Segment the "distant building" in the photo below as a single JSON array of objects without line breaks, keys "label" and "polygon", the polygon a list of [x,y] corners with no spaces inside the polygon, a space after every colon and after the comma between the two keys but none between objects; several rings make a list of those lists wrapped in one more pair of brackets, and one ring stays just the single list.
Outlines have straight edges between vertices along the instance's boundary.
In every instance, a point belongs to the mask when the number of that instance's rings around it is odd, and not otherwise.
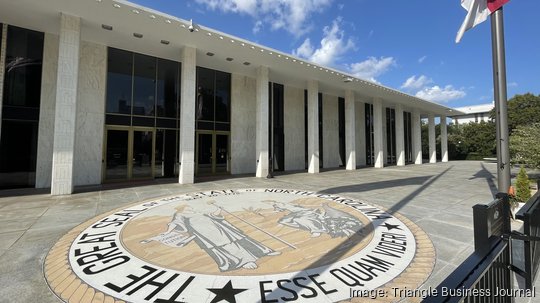
[{"label": "distant building", "polygon": [[487,122],[490,118],[489,112],[494,108],[494,103],[490,103],[488,104],[484,104],[468,106],[457,108],[455,110],[465,113],[462,114],[451,116],[454,124],[459,124],[470,123],[472,122],[477,123],[482,121]]}]

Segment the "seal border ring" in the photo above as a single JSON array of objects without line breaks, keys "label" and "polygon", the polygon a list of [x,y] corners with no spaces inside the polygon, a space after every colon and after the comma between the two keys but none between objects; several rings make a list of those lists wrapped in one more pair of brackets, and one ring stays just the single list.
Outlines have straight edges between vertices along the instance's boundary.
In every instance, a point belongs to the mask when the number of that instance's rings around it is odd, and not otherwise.
[{"label": "seal border ring", "polygon": [[[104,293],[98,289],[93,288],[75,274],[69,263],[69,253],[71,245],[80,233],[97,221],[128,207],[171,196],[188,194],[196,191],[165,195],[141,200],[130,203],[93,217],[71,229],[52,246],[43,262],[43,275],[48,287],[57,298],[64,302],[88,302],[125,303],[125,301]],[[388,296],[385,301],[394,302],[401,301],[400,297],[395,297],[391,290],[395,288],[403,288],[414,289],[420,286],[430,277],[435,266],[436,254],[432,241],[427,234],[417,225],[401,214],[395,212],[390,214],[407,226],[415,238],[416,248],[413,258],[407,268],[391,280],[378,288],[387,291]],[[348,197],[338,194],[341,197],[364,202],[388,213],[388,209],[367,201]],[[365,302],[366,298],[352,298],[340,302]],[[409,298],[419,302],[422,298]],[[249,189],[260,189],[258,187]]]}]

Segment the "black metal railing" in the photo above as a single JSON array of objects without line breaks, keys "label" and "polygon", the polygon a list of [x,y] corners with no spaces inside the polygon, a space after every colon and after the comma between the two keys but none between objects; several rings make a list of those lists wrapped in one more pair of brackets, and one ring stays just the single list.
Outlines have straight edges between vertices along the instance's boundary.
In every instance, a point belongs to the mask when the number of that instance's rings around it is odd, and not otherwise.
[{"label": "black metal railing", "polygon": [[[517,290],[521,296],[531,296],[526,290],[532,291],[540,266],[540,190],[520,209],[515,218],[523,221],[523,233],[516,231],[511,231],[510,222],[510,204],[507,194],[497,194],[496,200],[486,205],[478,204],[473,207],[475,251],[431,293],[432,294],[423,301],[432,303],[477,302],[512,302],[517,293],[513,286],[514,279],[512,271],[521,276],[525,279],[525,288]],[[537,186],[540,189],[540,181]]]},{"label": "black metal railing", "polygon": [[510,296],[501,295],[501,291],[506,292],[513,289],[513,281],[510,268],[511,260],[511,252],[510,241],[504,236],[510,234],[510,206],[507,194],[497,194],[496,199],[487,205],[479,204],[473,207],[475,250],[473,254],[469,257],[436,288],[424,301],[432,303],[446,302],[450,303],[459,302],[511,302]]},{"label": "black metal railing", "polygon": [[534,282],[535,282],[540,264],[540,184],[540,179],[538,182],[538,191],[521,209],[516,215],[516,218],[523,221],[523,235],[513,231],[511,236],[512,238],[524,241],[523,245],[524,249],[521,256],[524,258],[524,268],[518,269],[517,272],[525,278],[525,289],[532,289]]}]

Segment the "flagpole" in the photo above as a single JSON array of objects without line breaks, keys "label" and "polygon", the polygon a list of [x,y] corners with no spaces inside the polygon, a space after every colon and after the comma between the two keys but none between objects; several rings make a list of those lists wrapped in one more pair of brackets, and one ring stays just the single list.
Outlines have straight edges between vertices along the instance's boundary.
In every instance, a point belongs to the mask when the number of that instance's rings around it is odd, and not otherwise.
[{"label": "flagpole", "polygon": [[493,75],[496,119],[497,141],[497,168],[498,190],[500,192],[507,193],[511,185],[511,179],[509,149],[509,135],[507,115],[507,95],[506,72],[505,56],[504,37],[503,10],[502,7],[491,14],[492,55],[493,57]]}]

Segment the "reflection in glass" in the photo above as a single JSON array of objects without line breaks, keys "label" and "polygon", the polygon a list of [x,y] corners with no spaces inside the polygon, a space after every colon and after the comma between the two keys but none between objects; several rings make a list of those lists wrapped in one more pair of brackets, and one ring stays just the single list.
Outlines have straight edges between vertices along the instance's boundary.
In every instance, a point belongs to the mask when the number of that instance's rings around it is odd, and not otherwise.
[{"label": "reflection in glass", "polygon": [[134,54],[134,76],[133,99],[133,110],[132,114],[135,115],[151,116],[155,115],[154,109],[155,107],[156,63],[156,59],[157,58],[139,54]]},{"label": "reflection in glass", "polygon": [[120,180],[127,179],[128,175],[128,130],[107,130],[107,139],[106,166],[106,180]]},{"label": "reflection in glass", "polygon": [[405,161],[406,163],[410,163],[413,161],[412,158],[412,133],[411,126],[412,128],[411,119],[411,113],[409,112],[404,112],[404,129]]},{"label": "reflection in glass", "polygon": [[179,64],[173,61],[162,59],[158,59],[157,91],[156,109],[158,117],[165,117],[176,118],[178,105],[178,80]]},{"label": "reflection in glass", "polygon": [[35,181],[36,160],[37,150],[38,121],[18,121],[2,120],[2,134],[0,144],[0,188],[9,188],[33,186]]},{"label": "reflection in glass", "polygon": [[154,177],[174,177],[175,173],[176,164],[177,140],[177,134],[176,130],[162,129],[158,129],[156,135],[155,156],[155,160]]},{"label": "reflection in glass", "polygon": [[33,107],[37,108],[40,104],[42,65],[44,35],[43,33],[12,26],[8,26],[5,66],[5,76],[4,83],[3,106]]},{"label": "reflection in glass", "polygon": [[365,127],[366,149],[366,164],[369,166],[373,166],[375,161],[374,156],[374,136],[373,113],[373,105],[366,102],[365,107]]},{"label": "reflection in glass", "polygon": [[272,148],[272,152],[273,160],[272,158],[273,168],[274,171],[284,171],[284,161],[285,157],[284,144],[284,86],[276,83],[272,83],[271,87],[273,92],[270,95],[272,99],[270,103],[272,109],[270,117],[272,121],[272,137],[273,141]]},{"label": "reflection in glass", "polygon": [[216,75],[215,105],[215,117],[216,121],[223,122],[230,122],[230,116],[229,112],[230,104],[230,87],[231,79],[230,74],[222,72],[216,71]]},{"label": "reflection in glass", "polygon": [[143,178],[152,177],[152,155],[153,131],[133,131],[133,153],[132,174],[132,178]]},{"label": "reflection in glass", "polygon": [[397,160],[396,159],[396,141],[395,134],[396,136],[395,129],[395,109],[390,108],[386,108],[386,130],[387,150],[386,148],[387,154],[387,164],[396,164]]},{"label": "reflection in glass", "polygon": [[198,134],[198,152],[197,171],[198,175],[212,174],[212,134]]},{"label": "reflection in glass", "polygon": [[198,67],[197,70],[197,97],[196,118],[197,120],[214,121],[214,83],[215,85],[214,76],[214,71],[209,69]]},{"label": "reflection in glass", "polygon": [[131,52],[121,50],[112,48],[108,48],[108,63],[107,86],[107,98],[106,109],[107,113],[131,114],[132,79],[133,67],[133,56]]},{"label": "reflection in glass", "polygon": [[228,143],[229,139],[228,135],[224,135],[216,134],[216,156],[215,173],[224,173],[229,171],[229,147]]}]

